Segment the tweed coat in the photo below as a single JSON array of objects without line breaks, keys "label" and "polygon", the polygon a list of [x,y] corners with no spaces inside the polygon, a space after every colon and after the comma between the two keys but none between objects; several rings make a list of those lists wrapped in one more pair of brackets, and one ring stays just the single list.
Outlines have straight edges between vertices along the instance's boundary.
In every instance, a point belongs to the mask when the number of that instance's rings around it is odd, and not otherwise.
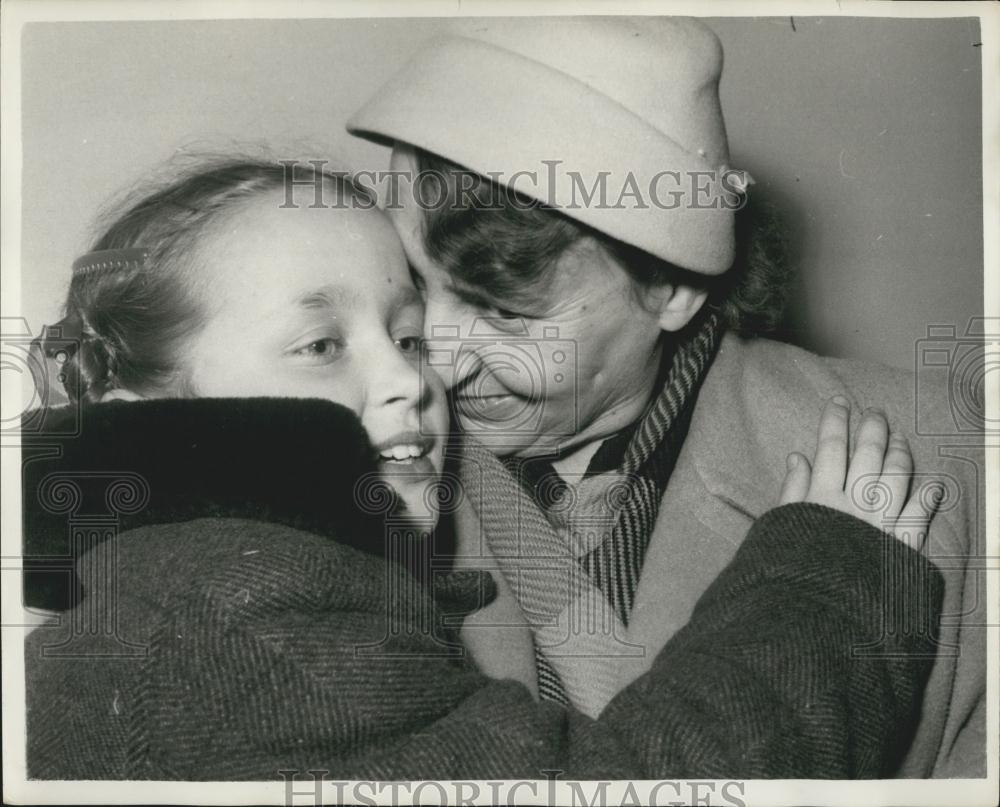
[{"label": "tweed coat", "polygon": [[[35,630],[26,647],[28,766],[32,778],[273,779],[289,768],[328,770],[333,778],[541,778],[547,768],[575,778],[763,777],[868,777],[884,775],[898,764],[899,737],[910,735],[919,717],[942,589],[941,576],[923,557],[858,520],[813,504],[778,507],[757,520],[743,546],[700,599],[687,624],[661,647],[649,670],[623,689],[597,721],[550,703],[537,703],[520,683],[489,679],[472,665],[454,638],[454,621],[490,596],[481,576],[445,573],[438,583],[381,556],[387,534],[356,506],[354,482],[372,467],[373,452],[347,410],[322,401],[205,400],[116,403],[86,409],[81,434],[59,439],[61,455],[40,451],[25,464],[26,549],[31,557],[56,556],[68,539],[66,505],[91,510],[115,501],[125,513],[116,538],[102,539],[77,559],[84,598],[76,591],[59,626]],[[29,604],[52,606],[59,594],[45,563],[26,563]],[[919,611],[931,631],[882,635],[884,613]],[[146,480],[142,497],[107,498],[108,474]],[[50,482],[77,482],[79,497],[51,496]],[[882,651],[858,660],[855,648],[879,644]],[[884,587],[887,573],[911,585]],[[115,555],[101,553],[114,539]],[[104,629],[86,629],[94,617]]]}]

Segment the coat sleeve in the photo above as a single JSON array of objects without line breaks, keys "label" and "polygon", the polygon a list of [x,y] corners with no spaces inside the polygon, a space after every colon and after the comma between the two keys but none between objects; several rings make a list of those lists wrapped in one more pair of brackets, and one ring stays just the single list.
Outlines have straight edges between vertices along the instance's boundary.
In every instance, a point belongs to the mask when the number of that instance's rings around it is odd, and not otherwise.
[{"label": "coat sleeve", "polygon": [[156,629],[147,662],[148,750],[153,769],[167,779],[276,779],[282,770],[326,770],[332,779],[544,778],[543,770],[561,770],[567,778],[676,778],[681,777],[788,778],[880,776],[892,768],[919,711],[922,687],[933,657],[936,613],[941,593],[939,576],[924,558],[858,520],[815,505],[789,505],[762,516],[733,561],[700,600],[690,623],[664,647],[650,671],[619,694],[596,721],[549,703],[536,703],[522,684],[485,678],[470,665],[441,623],[438,607],[408,575],[377,558],[307,536],[277,552],[240,555],[195,575],[182,602]]},{"label": "coat sleeve", "polygon": [[702,596],[689,622],[662,650],[651,670],[612,701],[599,720],[616,727],[642,769],[655,778],[709,777],[744,778],[862,778],[891,776],[905,752],[919,717],[923,689],[937,649],[937,622],[943,590],[942,577],[923,556],[854,517],[818,505],[798,504],[775,508],[758,519],[732,562]]}]

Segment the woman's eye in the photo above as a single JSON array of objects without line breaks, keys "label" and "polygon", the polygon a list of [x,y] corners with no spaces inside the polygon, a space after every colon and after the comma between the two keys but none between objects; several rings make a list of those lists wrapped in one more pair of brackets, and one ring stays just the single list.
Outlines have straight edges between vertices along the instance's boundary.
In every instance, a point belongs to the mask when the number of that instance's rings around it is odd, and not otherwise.
[{"label": "woman's eye", "polygon": [[495,319],[497,326],[502,330],[512,333],[522,333],[527,327],[527,321],[532,318],[524,314],[506,309],[493,306],[490,311],[490,315]]}]

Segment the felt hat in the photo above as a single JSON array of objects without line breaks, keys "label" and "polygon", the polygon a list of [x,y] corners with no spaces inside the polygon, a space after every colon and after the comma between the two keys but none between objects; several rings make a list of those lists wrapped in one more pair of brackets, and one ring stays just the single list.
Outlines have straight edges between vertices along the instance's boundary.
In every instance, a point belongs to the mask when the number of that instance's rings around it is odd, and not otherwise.
[{"label": "felt hat", "polygon": [[721,43],[710,29],[694,19],[654,17],[526,17],[451,21],[447,34],[427,42],[348,122],[349,132],[384,143],[399,141],[430,151],[538,200],[595,229],[684,268],[713,276],[727,271],[734,256],[734,210],[740,206],[747,175],[730,170],[728,146],[717,89],[723,62]]}]

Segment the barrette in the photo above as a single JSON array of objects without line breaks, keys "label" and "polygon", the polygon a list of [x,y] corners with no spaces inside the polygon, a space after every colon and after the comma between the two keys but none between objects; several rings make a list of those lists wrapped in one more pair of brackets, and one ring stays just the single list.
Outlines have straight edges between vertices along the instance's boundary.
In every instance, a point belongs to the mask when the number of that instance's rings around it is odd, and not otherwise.
[{"label": "barrette", "polygon": [[750,186],[757,183],[747,170],[730,168],[727,164],[722,167],[722,173],[730,188],[737,193],[742,194],[747,194]]},{"label": "barrette", "polygon": [[74,275],[84,274],[97,271],[123,270],[127,269],[134,270],[142,267],[149,254],[149,250],[144,247],[136,247],[132,248],[125,248],[93,251],[79,257],[73,262],[72,271]]}]

